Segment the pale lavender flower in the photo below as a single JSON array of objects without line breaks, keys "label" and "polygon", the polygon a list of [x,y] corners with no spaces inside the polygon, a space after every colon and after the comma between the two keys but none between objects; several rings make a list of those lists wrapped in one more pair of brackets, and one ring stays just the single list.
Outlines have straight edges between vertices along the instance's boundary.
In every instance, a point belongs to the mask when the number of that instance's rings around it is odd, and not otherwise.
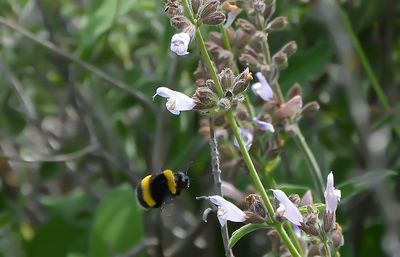
[{"label": "pale lavender flower", "polygon": [[301,226],[300,222],[303,222],[303,217],[297,208],[290,200],[283,191],[276,189],[272,189],[273,192],[275,197],[280,203],[279,207],[277,210],[278,213],[283,213],[283,216],[293,224],[297,226]]},{"label": "pale lavender flower", "polygon": [[[245,145],[247,151],[249,150],[253,142],[253,134],[250,130],[243,128],[239,128],[240,134],[241,137]],[[237,147],[239,147],[239,144],[236,138],[234,140],[234,145]]]},{"label": "pale lavender flower", "polygon": [[333,213],[334,214],[337,208],[338,202],[340,201],[341,195],[341,191],[337,189],[335,189],[334,184],[334,177],[332,172],[331,171],[327,177],[327,182],[326,189],[324,193],[325,200],[326,206],[326,211],[332,214]]},{"label": "pale lavender flower", "polygon": [[194,100],[190,97],[180,92],[172,90],[166,87],[161,87],[157,88],[156,93],[153,97],[153,98],[158,95],[167,99],[166,106],[168,110],[172,113],[176,115],[180,115],[180,111],[186,111],[191,110],[193,109],[195,105]]},{"label": "pale lavender flower", "polygon": [[189,54],[188,49],[188,48],[190,41],[190,37],[188,33],[182,32],[183,33],[174,34],[171,40],[171,44],[170,49],[178,55],[180,56]]},{"label": "pale lavender flower", "polygon": [[225,226],[227,222],[227,221],[240,222],[244,222],[246,219],[246,214],[234,204],[226,200],[222,197],[218,195],[213,195],[215,196],[208,196],[204,197],[204,198],[209,200],[218,207],[217,216],[221,226]]},{"label": "pale lavender flower", "polygon": [[259,96],[265,101],[269,101],[273,100],[274,94],[269,84],[266,79],[262,74],[261,72],[257,72],[256,75],[259,81],[251,86],[253,93]]},{"label": "pale lavender flower", "polygon": [[264,121],[262,121],[254,117],[252,120],[253,120],[253,121],[257,126],[260,130],[265,131],[269,131],[273,133],[275,132],[274,128],[272,124]]}]

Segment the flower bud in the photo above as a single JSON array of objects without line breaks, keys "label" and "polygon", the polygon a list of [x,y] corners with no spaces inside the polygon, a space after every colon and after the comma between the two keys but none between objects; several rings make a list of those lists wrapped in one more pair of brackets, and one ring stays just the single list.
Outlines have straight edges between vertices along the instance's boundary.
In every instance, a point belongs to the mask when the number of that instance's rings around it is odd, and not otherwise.
[{"label": "flower bud", "polygon": [[175,1],[171,0],[168,0],[165,5],[165,9],[164,10],[166,14],[168,17],[172,17],[176,15],[182,15],[183,13],[183,6],[179,3]]},{"label": "flower bud", "polygon": [[312,224],[301,223],[301,226],[298,227],[301,229],[306,233],[313,236],[319,236],[319,232],[317,228]]},{"label": "flower bud", "polygon": [[267,215],[266,209],[261,199],[261,197],[255,194],[251,194],[247,196],[245,200],[249,207],[248,206],[248,211],[256,214],[261,217],[265,219]]},{"label": "flower bud", "polygon": [[171,25],[178,29],[182,29],[186,27],[190,24],[190,22],[185,16],[181,15],[174,15],[170,20]]},{"label": "flower bud", "polygon": [[195,109],[206,109],[214,107],[218,100],[218,98],[217,96],[210,88],[206,87],[198,87],[193,97],[194,101],[195,99],[195,105],[196,103]]},{"label": "flower bud", "polygon": [[265,1],[256,0],[258,1],[254,1],[254,10],[258,13],[259,13],[263,14],[265,10],[266,6],[267,5],[263,2]]},{"label": "flower bud", "polygon": [[232,85],[234,79],[234,75],[231,69],[229,68],[225,68],[219,73],[218,77],[221,83],[221,85],[224,91],[225,91],[233,86]]},{"label": "flower bud", "polygon": [[194,25],[191,23],[189,23],[189,25],[183,28],[182,31],[182,32],[187,33],[190,37],[192,40],[194,37],[195,32],[196,28],[195,25]]},{"label": "flower bud", "polygon": [[276,4],[275,0],[273,0],[271,3],[266,5],[264,11],[263,15],[266,22],[267,21],[268,21],[274,13],[276,9]]},{"label": "flower bud", "polygon": [[320,109],[320,106],[317,101],[313,101],[308,103],[303,107],[301,114],[304,115],[310,114],[316,112]]},{"label": "flower bud", "polygon": [[277,111],[275,111],[274,115],[274,119],[281,120],[281,119],[290,118],[300,113],[302,106],[302,100],[301,96],[296,95],[285,104],[282,104]]},{"label": "flower bud", "polygon": [[225,98],[220,99],[218,103],[218,106],[225,110],[229,110],[231,108],[231,104],[229,99],[224,97]]},{"label": "flower bud", "polygon": [[203,3],[203,8],[201,14],[199,15],[203,18],[217,11],[218,8],[220,4],[221,3],[217,0],[206,0],[204,4]]},{"label": "flower bud", "polygon": [[291,202],[297,206],[298,206],[298,205],[300,202],[300,198],[298,194],[292,194],[288,197]]},{"label": "flower bud", "polygon": [[251,73],[247,67],[243,72],[236,77],[233,82],[233,94],[236,95],[241,93],[245,91],[250,82],[253,78]]},{"label": "flower bud", "polygon": [[224,22],[225,20],[225,14],[223,12],[219,11],[217,11],[202,18],[202,22],[205,24],[210,25],[218,25]]},{"label": "flower bud", "polygon": [[287,94],[287,98],[290,99],[297,95],[302,96],[302,89],[300,85],[301,84],[295,83],[289,90]]},{"label": "flower bud", "polygon": [[239,29],[236,30],[236,45],[238,49],[241,49],[245,47],[251,40],[251,36],[249,36],[246,32],[239,28]]},{"label": "flower bud", "polygon": [[273,63],[280,69],[282,69],[286,68],[288,63],[288,59],[286,54],[282,52],[279,52],[275,54],[272,59],[273,59]]},{"label": "flower bud", "polygon": [[242,53],[239,58],[240,63],[245,66],[250,67],[250,69],[255,70],[256,70],[259,64],[260,64],[258,60],[253,56],[248,54]]},{"label": "flower bud", "polygon": [[325,232],[326,233],[327,233],[332,230],[335,222],[335,213],[331,213],[331,212],[326,211],[324,212],[323,221],[323,228]]},{"label": "flower bud", "polygon": [[210,41],[211,41],[222,47],[224,46],[223,38],[221,34],[222,33],[220,33],[213,31],[214,32],[210,32],[209,37]]},{"label": "flower bud", "polygon": [[199,10],[200,6],[204,5],[203,4],[203,0],[191,0],[191,5],[193,12],[194,16],[196,16]]},{"label": "flower bud", "polygon": [[302,200],[301,200],[304,205],[312,205],[313,203],[313,199],[312,194],[310,190],[308,190],[303,196]]},{"label": "flower bud", "polygon": [[290,42],[283,46],[284,47],[280,50],[285,53],[288,57],[292,55],[296,52],[298,47],[297,48],[297,43],[294,41],[292,41]]},{"label": "flower bud", "polygon": [[256,31],[256,29],[254,25],[248,21],[240,18],[236,22],[236,26],[241,29],[246,33],[250,35],[253,35]]},{"label": "flower bud", "polygon": [[331,238],[332,238],[332,240],[333,246],[337,249],[344,245],[344,238],[342,233],[342,229],[340,225],[337,222]]},{"label": "flower bud", "polygon": [[270,31],[274,31],[281,30],[285,28],[286,28],[289,23],[288,18],[283,16],[280,16],[271,21],[267,26],[267,30]]},{"label": "flower bud", "polygon": [[210,89],[215,92],[215,85],[213,80],[209,79],[205,82],[205,86],[209,88]]}]

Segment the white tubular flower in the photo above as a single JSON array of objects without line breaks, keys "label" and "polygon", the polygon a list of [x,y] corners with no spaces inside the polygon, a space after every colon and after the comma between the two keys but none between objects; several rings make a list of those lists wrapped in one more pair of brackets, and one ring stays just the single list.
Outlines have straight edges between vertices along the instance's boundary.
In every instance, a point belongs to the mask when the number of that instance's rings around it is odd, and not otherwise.
[{"label": "white tubular flower", "polygon": [[270,123],[262,121],[254,117],[253,119],[252,119],[255,124],[256,124],[258,128],[264,131],[269,131],[273,133],[275,132],[273,125]]},{"label": "white tubular flower", "polygon": [[269,101],[273,100],[274,93],[273,92],[269,84],[264,76],[259,72],[257,72],[256,75],[259,81],[251,86],[253,93],[259,96],[265,101]]},{"label": "white tubular flower", "polygon": [[332,172],[331,171],[327,177],[327,182],[326,189],[324,193],[325,200],[326,206],[326,211],[330,213],[335,213],[339,200],[340,202],[341,195],[341,191],[337,189],[334,188],[334,177]]},{"label": "white tubular flower", "polygon": [[190,97],[180,92],[172,90],[166,87],[161,87],[157,88],[156,93],[153,97],[153,98],[158,95],[167,99],[166,106],[168,110],[172,113],[176,115],[180,115],[180,111],[186,111],[191,110],[193,109],[195,105],[194,100]]},{"label": "white tubular flower", "polygon": [[293,224],[297,226],[301,226],[300,222],[303,222],[303,217],[297,208],[290,200],[283,191],[276,189],[272,189],[273,192],[275,197],[280,203],[279,207],[276,212],[283,212],[283,216]]},{"label": "white tubular flower", "polygon": [[216,195],[212,196],[210,196],[204,197],[209,200],[218,207],[217,216],[221,226],[225,226],[228,220],[234,222],[244,222],[246,219],[246,214],[235,205],[232,203],[226,200],[223,197]]},{"label": "white tubular flower", "polygon": [[[245,145],[247,151],[249,151],[250,148],[253,142],[253,135],[251,131],[247,129],[243,128],[239,128],[240,134],[241,137]],[[236,138],[234,140],[234,145],[237,147],[239,147],[239,144]]]},{"label": "white tubular flower", "polygon": [[171,40],[171,45],[170,47],[171,51],[172,51],[178,55],[181,56],[189,54],[188,49],[188,48],[190,41],[190,37],[188,33],[182,32],[183,33],[175,34],[174,34]]}]

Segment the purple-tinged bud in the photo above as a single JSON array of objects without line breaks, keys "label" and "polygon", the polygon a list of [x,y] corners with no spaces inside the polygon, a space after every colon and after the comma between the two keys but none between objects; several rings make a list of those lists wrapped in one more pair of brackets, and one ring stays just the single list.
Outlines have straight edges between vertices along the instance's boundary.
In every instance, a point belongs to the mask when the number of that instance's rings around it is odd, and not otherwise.
[{"label": "purple-tinged bud", "polygon": [[266,218],[267,214],[266,208],[265,207],[261,199],[261,197],[255,194],[251,194],[247,196],[245,200],[248,206],[248,211],[254,213],[263,218]]},{"label": "purple-tinged bud", "polygon": [[259,61],[253,56],[248,54],[242,53],[239,58],[240,63],[245,66],[249,67],[250,69],[255,70],[257,69],[258,65],[260,65]]},{"label": "purple-tinged bud", "polygon": [[216,12],[219,6],[220,6],[220,2],[217,0],[205,0],[207,1],[203,4],[203,8],[200,15],[202,19],[203,18],[206,17]]},{"label": "purple-tinged bud", "polygon": [[214,81],[210,79],[209,79],[205,82],[205,86],[212,90],[212,91],[216,92],[215,87]]},{"label": "purple-tinged bud", "polygon": [[217,11],[202,18],[202,22],[205,24],[210,25],[218,25],[224,22],[225,20],[225,14],[223,12],[219,11]]},{"label": "purple-tinged bud", "polygon": [[229,68],[225,68],[219,73],[218,77],[221,83],[221,85],[224,91],[225,91],[233,86],[232,85],[234,79],[234,75],[231,69]]},{"label": "purple-tinged bud", "polygon": [[302,222],[301,224],[302,225],[298,227],[303,230],[303,231],[309,235],[315,236],[319,236],[319,230],[312,224],[307,224]]},{"label": "purple-tinged bud", "polygon": [[217,101],[218,103],[218,98],[217,96],[210,88],[206,87],[198,87],[194,95],[193,94],[193,98],[195,101],[195,105],[196,103],[195,109],[208,109],[216,106]]},{"label": "purple-tinged bud", "polygon": [[225,98],[221,98],[218,103],[218,106],[225,110],[229,110],[231,107],[231,103],[229,99],[224,97]]},{"label": "purple-tinged bud", "polygon": [[178,29],[182,29],[186,27],[190,24],[191,24],[189,20],[183,15],[174,15],[170,20],[171,25]]},{"label": "purple-tinged bud", "polygon": [[191,23],[189,23],[189,25],[183,28],[182,31],[182,32],[187,33],[190,37],[192,40],[194,37],[195,32],[196,28],[195,25],[194,25]]},{"label": "purple-tinged bud", "polygon": [[197,17],[198,12],[200,8],[200,6],[204,5],[203,4],[203,0],[191,0],[191,6],[195,17],[196,15]]},{"label": "purple-tinged bud", "polygon": [[297,206],[298,206],[298,205],[300,202],[300,196],[297,194],[292,194],[288,197],[291,202]]},{"label": "purple-tinged bud", "polygon": [[283,52],[289,57],[295,53],[297,51],[298,47],[296,42],[294,41],[292,41],[290,42],[283,46],[284,47],[280,50]]},{"label": "purple-tinged bud", "polygon": [[276,66],[277,67],[282,70],[286,68],[288,64],[288,59],[286,54],[282,52],[278,52],[272,57],[273,61],[273,62]]},{"label": "purple-tinged bud", "polygon": [[305,115],[317,112],[318,110],[319,112],[320,106],[317,101],[313,101],[308,103],[303,107],[303,108],[301,112],[302,115]]},{"label": "purple-tinged bud", "polygon": [[312,194],[310,190],[306,191],[306,192],[303,197],[302,200],[301,200],[304,205],[312,205],[313,203],[313,199]]},{"label": "purple-tinged bud", "polygon": [[326,234],[332,230],[335,223],[335,213],[330,213],[332,212],[325,211],[323,217],[323,228]]},{"label": "purple-tinged bud", "polygon": [[210,32],[209,36],[209,40],[213,42],[222,47],[224,46],[224,43],[223,38],[221,34],[222,33],[220,33],[213,31],[214,32]]},{"label": "purple-tinged bud", "polygon": [[236,45],[238,49],[241,49],[245,47],[251,40],[251,36],[241,29],[240,28],[236,30]]},{"label": "purple-tinged bud", "polygon": [[275,0],[273,0],[271,3],[266,5],[264,11],[263,15],[266,22],[267,21],[268,21],[274,13],[276,9],[276,4]]},{"label": "purple-tinged bud", "polygon": [[183,6],[179,3],[173,0],[168,0],[165,5],[165,9],[164,10],[167,16],[171,18],[172,17],[176,15],[182,15],[183,13]]},{"label": "purple-tinged bud", "polygon": [[301,96],[303,95],[302,93],[302,89],[300,85],[301,84],[295,83],[289,90],[287,94],[287,98],[290,99],[297,95]]},{"label": "purple-tinged bud", "polygon": [[254,8],[255,12],[262,14],[264,13],[266,7],[266,3],[265,5],[264,1],[259,0],[255,0],[254,3]]},{"label": "purple-tinged bud", "polygon": [[246,69],[235,78],[233,82],[233,94],[236,95],[241,93],[245,91],[247,88],[250,82],[253,78],[251,73],[247,67]]},{"label": "purple-tinged bud", "polygon": [[244,211],[244,212],[246,215],[246,223],[257,224],[261,224],[266,222],[265,218],[261,217],[261,216],[253,212],[249,211]]},{"label": "purple-tinged bud", "polygon": [[274,114],[274,119],[281,120],[281,119],[290,118],[300,113],[302,106],[302,100],[301,96],[297,96],[299,95],[295,96],[291,99],[285,104],[282,104],[279,108]]},{"label": "purple-tinged bud", "polygon": [[280,16],[271,21],[267,26],[267,30],[270,31],[275,31],[284,29],[288,26],[289,22],[287,17],[281,16]]},{"label": "purple-tinged bud", "polygon": [[337,222],[334,231],[332,233],[332,237],[331,237],[333,245],[336,249],[338,249],[342,246],[344,245],[344,238],[342,233],[342,229],[340,225]]},{"label": "purple-tinged bud", "polygon": [[236,22],[236,26],[241,29],[246,33],[250,35],[253,35],[256,31],[256,29],[254,25],[248,21],[240,18]]}]

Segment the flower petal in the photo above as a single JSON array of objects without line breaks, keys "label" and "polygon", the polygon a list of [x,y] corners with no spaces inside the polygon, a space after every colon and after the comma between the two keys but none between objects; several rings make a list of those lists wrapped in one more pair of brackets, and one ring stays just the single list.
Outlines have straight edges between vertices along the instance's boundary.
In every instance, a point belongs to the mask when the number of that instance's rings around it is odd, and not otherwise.
[{"label": "flower petal", "polygon": [[218,210],[217,215],[220,222],[221,226],[225,225],[227,220],[235,222],[244,222],[246,219],[246,214],[235,205],[232,203],[226,200],[223,197],[216,195],[212,196],[205,197],[213,203],[218,206]]},{"label": "flower petal", "polygon": [[[303,217],[295,205],[293,204],[282,190],[274,189],[272,189],[273,192],[276,199],[282,204],[284,208],[284,212],[283,216],[288,220],[295,225],[300,226],[300,222],[303,222]],[[282,211],[282,207],[280,207],[280,211]]]},{"label": "flower petal", "polygon": [[[250,130],[243,128],[239,128],[240,134],[241,137],[244,142],[247,152],[250,148],[253,142],[253,134]],[[236,138],[234,138],[234,142],[233,142],[236,147],[239,147],[239,144]]]},{"label": "flower petal", "polygon": [[253,120],[253,122],[255,122],[259,129],[263,130],[264,131],[269,131],[273,133],[275,132],[273,125],[270,123],[262,121],[254,117]]},{"label": "flower petal", "polygon": [[176,54],[180,56],[189,54],[188,49],[188,48],[190,41],[190,37],[188,33],[183,32],[173,35],[173,36],[171,40],[171,44],[170,47],[171,51],[175,52]]},{"label": "flower petal", "polygon": [[326,206],[326,211],[331,213],[335,213],[339,200],[340,202],[341,195],[341,191],[337,189],[334,188],[334,177],[332,172],[331,171],[327,177],[327,184],[326,189],[324,193],[325,200]]},{"label": "flower petal", "polygon": [[259,81],[259,82],[252,85],[252,89],[253,93],[259,96],[265,101],[269,101],[273,100],[274,93],[273,92],[269,84],[266,79],[262,74],[261,72],[257,72],[256,75]]},{"label": "flower petal", "polygon": [[177,115],[182,111],[192,110],[194,108],[195,104],[194,100],[190,97],[180,92],[172,90],[166,87],[161,87],[157,88],[156,93],[153,97],[153,98],[158,95],[162,97],[167,98],[166,106],[169,111],[174,114]]}]

